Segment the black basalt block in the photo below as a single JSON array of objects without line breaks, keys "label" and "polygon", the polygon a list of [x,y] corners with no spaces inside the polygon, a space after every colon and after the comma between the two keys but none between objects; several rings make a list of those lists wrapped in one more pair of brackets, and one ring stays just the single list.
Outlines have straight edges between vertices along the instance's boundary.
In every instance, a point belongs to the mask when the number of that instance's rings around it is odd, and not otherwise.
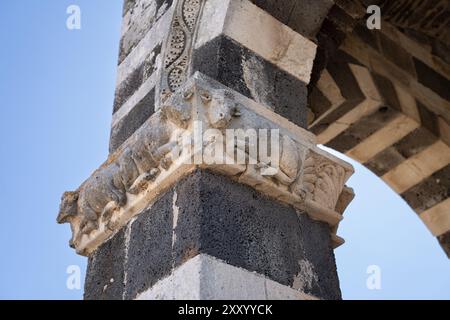
[{"label": "black basalt block", "polygon": [[[169,275],[172,270],[199,254],[207,254],[234,266],[256,272],[284,285],[293,286],[295,281],[305,275],[304,264],[310,266],[313,271],[310,283],[302,289],[307,293],[325,299],[337,299],[341,298],[333,251],[330,244],[329,228],[326,224],[311,220],[308,216],[263,195],[249,187],[235,182],[227,177],[207,171],[197,170],[185,178],[146,209],[126,228],[96,250],[95,257],[113,256],[111,242],[117,237],[127,244],[119,249],[120,257],[124,249],[126,259],[117,259],[123,262],[122,270],[126,275],[123,292],[117,292],[117,298],[133,299],[140,293],[153,286],[156,282]],[[91,291],[85,295],[90,298],[102,297],[103,281],[90,280],[85,289]],[[96,275],[102,272],[103,264],[90,260],[88,279],[96,279]],[[103,258],[104,263],[112,260]]]},{"label": "black basalt block", "polygon": [[193,72],[198,71],[216,80],[226,86],[250,98],[267,106],[275,112],[302,127],[306,127],[307,88],[306,84],[302,81],[262,58],[233,40],[225,36],[219,36],[193,52]]},{"label": "black basalt block", "polygon": [[122,300],[124,289],[124,278],[125,246],[125,231],[123,228],[111,239],[106,242],[97,250],[92,254],[88,261],[88,266],[86,275],[85,286],[84,299],[89,300]]}]

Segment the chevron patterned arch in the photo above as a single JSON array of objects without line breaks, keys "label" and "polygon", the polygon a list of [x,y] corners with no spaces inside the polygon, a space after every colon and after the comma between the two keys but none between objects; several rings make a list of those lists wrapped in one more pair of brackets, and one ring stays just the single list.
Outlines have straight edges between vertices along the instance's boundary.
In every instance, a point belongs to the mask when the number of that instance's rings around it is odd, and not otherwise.
[{"label": "chevron patterned arch", "polygon": [[384,181],[409,204],[425,224],[433,235],[437,237],[449,257],[450,251],[450,147],[445,135],[449,132],[449,126],[445,119],[434,114],[408,91],[402,86],[382,75],[376,73],[341,51],[336,60],[329,64],[309,96],[309,104],[311,111],[309,129],[317,135],[318,142],[349,156],[369,169]]}]

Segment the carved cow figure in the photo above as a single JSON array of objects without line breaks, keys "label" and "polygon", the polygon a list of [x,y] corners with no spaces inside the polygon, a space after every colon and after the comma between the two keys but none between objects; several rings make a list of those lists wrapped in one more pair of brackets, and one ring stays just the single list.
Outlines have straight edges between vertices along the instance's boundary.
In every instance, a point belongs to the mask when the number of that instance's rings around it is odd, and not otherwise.
[{"label": "carved cow figure", "polygon": [[99,169],[75,192],[66,192],[63,196],[57,222],[63,223],[70,222],[76,216],[81,217],[80,234],[88,234],[98,228],[99,218],[105,221],[109,220],[115,210],[126,205],[127,199],[127,193],[137,193],[147,186],[148,182],[155,179],[159,172],[159,165],[167,169],[169,160],[165,158],[177,144],[170,141],[171,129],[160,117],[152,117],[149,122],[133,137],[134,141],[120,151],[120,155],[114,160]]},{"label": "carved cow figure", "polygon": [[201,98],[207,109],[207,119],[211,127],[218,129],[222,129],[227,127],[233,117],[239,116],[238,110],[235,102],[231,93],[225,90],[216,90],[211,94],[205,92],[201,94]]}]

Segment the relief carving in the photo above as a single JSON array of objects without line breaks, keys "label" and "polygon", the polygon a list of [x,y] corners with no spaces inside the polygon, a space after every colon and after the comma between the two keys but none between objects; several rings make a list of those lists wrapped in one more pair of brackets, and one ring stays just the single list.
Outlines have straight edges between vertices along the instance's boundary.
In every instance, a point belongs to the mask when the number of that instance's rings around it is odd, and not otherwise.
[{"label": "relief carving", "polygon": [[159,91],[161,102],[163,102],[185,83],[188,75],[192,51],[192,46],[194,39],[196,28],[200,15],[204,0],[180,0],[175,4],[174,15],[166,45],[165,51],[164,66],[162,73]]},{"label": "relief carving", "polygon": [[[71,222],[76,218],[80,220],[77,235],[78,239],[72,239],[72,241],[77,240],[84,235],[88,235],[99,228],[99,223],[104,222],[108,228],[113,213],[127,204],[127,194],[138,194],[147,188],[148,184],[155,180],[162,170],[169,170],[173,160],[179,155],[178,141],[171,141],[171,136],[173,129],[166,117],[157,114],[150,119],[148,124],[139,130],[133,138],[132,145],[125,144],[121,150],[110,156],[109,160],[88,179],[77,191],[64,193],[61,204],[59,214],[57,219],[59,223]],[[169,116],[168,120],[174,120]]]},{"label": "relief carving", "polygon": [[184,0],[183,3],[183,8],[182,13],[183,15],[183,19],[186,25],[191,32],[193,32],[197,19],[198,14],[200,11],[201,6],[202,2],[201,0]]},{"label": "relief carving", "polygon": [[303,173],[303,185],[308,197],[320,204],[329,209],[334,210],[341,194],[349,174],[344,168],[329,161],[319,157],[311,151],[305,162]]},{"label": "relief carving", "polygon": [[205,106],[207,110],[207,119],[209,124],[212,128],[221,129],[227,127],[233,117],[239,117],[238,109],[232,95],[229,91],[223,90],[216,90],[213,95],[206,92],[201,93],[201,99]]},{"label": "relief carving", "polygon": [[[273,113],[261,106],[262,113],[255,112],[258,108],[246,105],[254,102],[228,89],[210,86],[197,74],[182,89],[170,96],[158,111],[116,152],[76,191],[64,193],[57,222],[71,224],[74,236],[71,243],[84,255],[90,243],[94,246],[110,232],[114,232],[127,221],[119,219],[130,210],[138,215],[140,211],[134,207],[142,199],[145,206],[157,195],[195,167],[206,168],[227,175],[232,179],[250,186],[263,193],[309,214],[315,219],[326,222],[335,229],[342,216],[342,212],[351,200],[351,192],[344,185],[351,174],[352,168],[343,162],[337,162],[323,151],[319,151],[312,143],[307,132],[297,135],[303,129],[297,128],[295,133],[289,129],[283,128],[269,116]],[[246,136],[234,139],[231,148],[226,148],[226,139],[202,141],[201,151],[220,142],[225,157],[233,159],[238,152],[244,155],[244,163],[201,164],[183,161],[194,158],[193,138],[194,126],[198,121],[205,130],[222,134],[231,129],[235,131],[253,129],[258,133],[260,129],[270,133],[268,137],[251,139]],[[270,157],[260,153],[250,155],[250,149],[260,147],[261,139],[263,144],[269,143]],[[278,147],[275,157],[272,153],[272,146],[276,142]],[[271,129],[275,129],[276,134],[272,133]]]}]

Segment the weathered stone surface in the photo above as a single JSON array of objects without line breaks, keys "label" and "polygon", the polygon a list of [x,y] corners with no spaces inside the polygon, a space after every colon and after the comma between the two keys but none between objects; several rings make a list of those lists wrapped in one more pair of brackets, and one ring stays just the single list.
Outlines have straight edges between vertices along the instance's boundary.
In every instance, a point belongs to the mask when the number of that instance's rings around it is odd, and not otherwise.
[{"label": "weathered stone surface", "polygon": [[[249,50],[281,69],[306,83],[309,83],[317,46],[313,42],[289,28],[253,4],[246,0],[209,0],[205,5],[196,43],[196,48],[202,46],[213,39],[221,35],[227,36]],[[216,22],[212,27],[209,21],[212,20]]]},{"label": "weathered stone surface", "polygon": [[373,79],[382,98],[383,104],[388,106],[393,109],[400,111],[402,110],[397,92],[392,82],[387,78],[375,73],[372,74]]},{"label": "weathered stone surface", "polygon": [[401,113],[397,113],[393,118],[388,121],[381,127],[365,139],[350,150],[346,152],[346,155],[361,163],[365,163],[373,159],[376,155],[385,150],[402,139],[420,126],[419,123]]},{"label": "weathered stone surface", "polygon": [[136,69],[116,88],[114,104],[113,105],[113,113],[115,113],[143,84],[158,68],[157,59],[161,52],[161,45],[157,45],[151,52],[138,68]]},{"label": "weathered stone surface", "polygon": [[369,45],[374,49],[378,51],[380,50],[379,35],[380,37],[379,33],[376,29],[374,30],[369,30],[365,24],[361,23],[356,26],[354,30],[354,34],[358,36],[364,43]]},{"label": "weathered stone surface", "polygon": [[406,159],[400,154],[396,148],[390,147],[381,152],[368,162],[364,164],[366,167],[378,176],[382,176],[390,170],[398,165]]},{"label": "weathered stone surface", "polygon": [[172,4],[173,0],[134,0],[124,2],[124,19],[122,27],[122,37],[120,42],[119,63],[123,62],[128,55],[144,37],[146,34],[153,26],[166,12]]},{"label": "weathered stone surface", "polygon": [[[260,273],[275,281],[321,298],[330,299],[340,299],[340,293],[328,228],[325,224],[313,221],[305,214],[297,213],[295,209],[280,204],[245,186],[232,181],[228,178],[205,171],[196,171],[167,192],[118,235],[126,245],[126,282],[125,287],[127,299],[132,299],[152,286],[163,277],[169,275],[173,267],[180,266],[199,254],[204,253],[222,260],[231,265]],[[90,281],[88,287],[90,297],[102,297],[95,281]],[[106,243],[97,249],[95,256],[107,256],[111,249],[110,243]],[[102,269],[98,261],[94,269]],[[108,263],[109,259],[102,259],[103,263]],[[104,281],[99,281],[102,288]]]},{"label": "weathered stone surface", "polygon": [[330,147],[344,153],[348,151],[366,139],[371,135],[381,128],[387,123],[392,120],[398,115],[398,111],[387,106],[384,106],[379,108],[376,112],[364,117],[355,123],[342,133],[328,143],[326,145]]},{"label": "weathered stone surface", "polygon": [[[112,154],[102,166],[74,192],[65,193],[62,200],[58,221],[71,224],[73,231],[72,245],[82,254],[89,254],[123,225],[140,212],[160,194],[172,186],[178,180],[198,167],[211,169],[229,176],[234,180],[248,185],[273,198],[301,210],[306,210],[313,219],[325,222],[334,228],[342,219],[342,212],[336,212],[336,206],[339,196],[344,190],[344,185],[353,172],[353,168],[348,164],[316,147],[311,134],[261,105],[197,72],[185,85],[182,91],[168,97],[161,109],[156,112]],[[270,146],[279,145],[278,151],[270,149],[270,157],[251,153],[249,147],[265,141],[260,130],[276,130],[272,135]],[[224,143],[230,128],[235,135],[253,129],[255,133],[253,138],[242,140],[238,136],[238,143]],[[220,147],[223,153],[217,155],[219,160],[206,160],[208,149]],[[246,153],[244,163],[236,163],[235,153]],[[223,139],[208,139],[205,135],[214,129],[215,135],[222,135]],[[204,140],[199,142],[196,132],[199,128]]]},{"label": "weathered stone surface", "polygon": [[[327,0],[246,1],[242,0],[177,1],[167,0],[126,0],[125,5],[111,141],[111,156],[78,190],[64,195],[58,221],[71,223],[74,234],[72,245],[83,254],[90,254],[85,299],[132,299],[144,292],[152,296],[151,290],[162,283],[176,278],[176,271],[204,256],[213,257],[198,268],[210,278],[190,279],[199,290],[197,297],[241,297],[279,297],[297,290],[327,299],[340,299],[340,294],[332,248],[344,242],[335,234],[345,209],[354,193],[343,185],[353,171],[348,165],[318,150],[312,137],[292,124],[307,126],[307,88],[309,84],[311,109],[309,115],[317,119],[312,127],[320,142],[354,156],[386,181],[410,203],[449,255],[449,176],[450,150],[447,146],[449,113],[448,46],[448,1],[430,0],[373,1]],[[260,173],[267,163],[239,166],[185,166],[175,157],[190,150],[177,133],[190,134],[193,119],[220,131],[230,128],[282,128],[280,169],[274,177],[266,178]],[[365,6],[376,3],[383,6],[386,29],[370,32],[364,26]],[[217,80],[207,79],[208,85],[196,78],[192,88],[183,87],[197,70]],[[315,87],[326,66],[331,86]],[[255,280],[252,293],[240,289],[251,278]],[[374,144],[376,152],[367,151],[374,139],[385,137],[383,142]],[[396,125],[401,132],[386,137]],[[240,275],[228,280],[233,271]],[[170,295],[176,289],[169,284]]]},{"label": "weathered stone surface", "polygon": [[[169,31],[173,11],[173,7],[171,7],[156,21],[155,21],[150,30],[146,32],[142,39],[136,43],[134,47],[122,62],[118,65],[117,72],[117,78],[116,83],[118,87],[126,79],[140,66],[156,47],[160,46],[165,40]],[[122,26],[126,25],[125,20]]]},{"label": "weathered stone surface", "polygon": [[261,58],[232,40],[224,36],[221,36],[209,42],[199,49],[195,50],[193,58],[193,70],[202,72],[234,90],[266,106],[282,116],[302,127],[306,127],[306,115],[307,93],[306,84]]},{"label": "weathered stone surface", "polygon": [[450,148],[441,141],[437,141],[437,142],[429,146],[422,151],[409,158],[399,165],[384,175],[383,175],[382,179],[389,184],[392,189],[398,193],[403,193],[421,182],[450,163]]},{"label": "weathered stone surface", "polygon": [[126,246],[126,256],[127,258],[125,268],[126,272],[125,291],[124,295],[125,299],[132,299],[136,297],[138,293],[142,292],[170,273],[173,265],[173,254],[172,250],[173,236],[172,226],[174,222],[173,201],[173,189],[163,196],[134,220],[133,219],[125,229],[127,233]]},{"label": "weathered stone surface", "polygon": [[111,130],[110,142],[110,146],[109,150],[111,154],[118,149],[125,141],[143,125],[146,120],[148,120],[155,110],[155,91],[151,90],[144,98],[131,109],[129,113],[124,116]]},{"label": "weathered stone surface", "polygon": [[[332,252],[326,226],[322,224],[313,222],[304,214],[299,214],[292,209],[278,204],[239,184],[227,182],[226,178],[205,173],[198,173],[189,180],[179,186],[177,204],[180,209],[177,228],[180,232],[176,239],[184,239],[185,243],[179,242],[175,246],[179,263],[192,251],[200,251],[217,257],[233,265],[263,274],[276,281],[286,285],[293,285],[296,277],[301,271],[299,264],[302,259],[308,260],[316,271],[319,279],[326,277],[325,283],[331,284],[335,276],[329,273],[330,268],[333,264]],[[299,288],[318,296],[327,292],[335,297],[336,292],[332,293],[331,287],[322,288],[316,283],[311,283],[309,288]],[[200,211],[192,211],[190,205],[192,198],[197,198],[201,204]],[[192,234],[192,230],[197,224],[201,234]]]},{"label": "weathered stone surface", "polygon": [[124,228],[111,239],[103,244],[101,250],[97,250],[88,260],[88,268],[86,272],[84,299],[89,300],[95,300],[99,299],[110,300],[120,300],[123,298],[126,267],[126,243],[125,236],[126,230]]},{"label": "weathered stone surface", "polygon": [[416,70],[419,82],[431,89],[438,94],[443,98],[450,101],[450,80],[444,77],[426,65],[418,59],[414,59],[414,63]]},{"label": "weathered stone surface", "polygon": [[333,105],[331,101],[326,97],[322,91],[318,90],[314,90],[309,94],[308,99],[308,106],[312,112],[313,116],[309,118],[308,125],[309,125],[314,121],[315,121],[332,108]]},{"label": "weathered stone surface", "polygon": [[450,211],[450,198],[443,201],[431,208],[419,214],[419,216],[424,223],[427,227],[431,234],[437,237],[444,235],[450,230],[450,215],[448,214]]},{"label": "weathered stone surface", "polygon": [[411,157],[422,151],[427,147],[431,145],[437,141],[437,137],[431,133],[431,132],[424,128],[418,128],[418,129],[413,131],[413,132],[397,143],[394,146],[402,156],[406,159]]},{"label": "weathered stone surface", "polygon": [[334,4],[334,0],[253,0],[252,2],[269,13],[277,19],[291,28],[295,31],[311,39],[314,39],[329,11]]},{"label": "weathered stone surface", "polygon": [[446,233],[445,234],[438,237],[438,240],[441,246],[444,250],[444,251],[450,259],[450,231]]},{"label": "weathered stone surface", "polygon": [[386,0],[382,2],[382,8],[385,19],[396,26],[401,28],[419,33],[432,38],[435,38],[445,43],[450,43],[450,32],[448,27],[450,22],[450,5],[448,1],[444,0],[399,0],[394,2]]},{"label": "weathered stone surface", "polygon": [[402,194],[402,196],[415,211],[419,213],[431,208],[450,197],[450,164],[444,168],[438,171],[418,185]]},{"label": "weathered stone surface", "polygon": [[403,69],[415,77],[415,71],[411,56],[406,50],[399,45],[382,34],[380,34],[379,39],[382,52],[386,58],[390,60]]},{"label": "weathered stone surface", "polygon": [[180,299],[187,300],[315,300],[315,297],[305,294],[288,286],[282,285],[272,280],[266,278],[256,273],[248,271],[244,269],[232,266],[222,261],[205,254],[200,254],[193,258],[174,270],[170,276],[161,280],[151,288],[138,296],[136,300],[176,300]]},{"label": "weathered stone surface", "polygon": [[337,0],[325,19],[322,24],[320,30],[317,35],[318,46],[317,55],[314,66],[309,87],[311,91],[315,84],[318,80],[323,70],[329,65],[331,65],[338,50],[348,34],[352,32],[358,22],[366,13],[365,8],[357,1]]}]

